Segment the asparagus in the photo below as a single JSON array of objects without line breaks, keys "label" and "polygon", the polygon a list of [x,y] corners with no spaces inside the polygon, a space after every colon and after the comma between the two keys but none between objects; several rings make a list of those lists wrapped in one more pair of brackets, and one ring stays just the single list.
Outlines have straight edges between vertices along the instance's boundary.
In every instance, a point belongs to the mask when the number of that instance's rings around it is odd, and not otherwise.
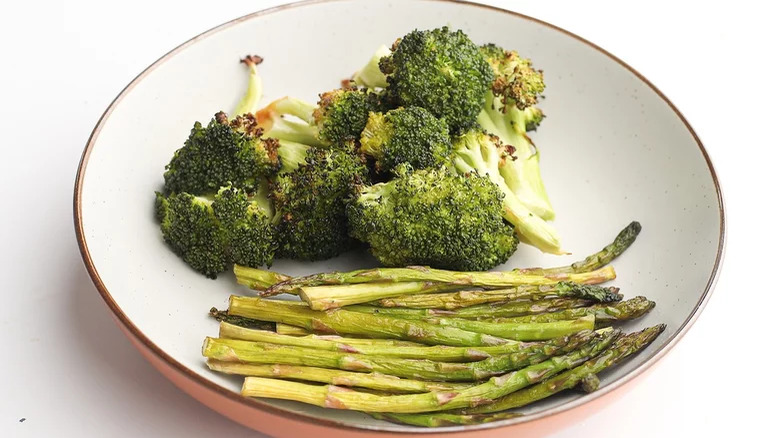
[{"label": "asparagus", "polygon": [[473,385],[472,383],[438,382],[407,379],[376,373],[364,373],[313,367],[287,365],[226,362],[209,359],[206,364],[212,370],[228,374],[259,377],[301,380],[344,386],[365,388],[384,391],[412,393],[435,391],[443,391],[460,390]]},{"label": "asparagus", "polygon": [[[665,328],[665,324],[659,324],[621,337],[610,347],[600,355],[571,370],[562,373],[538,384],[507,395],[489,404],[449,413],[440,413],[417,415],[408,414],[404,415],[381,415],[382,419],[399,423],[421,426],[434,427],[444,426],[452,424],[479,424],[522,414],[516,414],[501,412],[511,409],[522,407],[555,394],[561,391],[575,387],[587,376],[596,374],[621,362],[650,344]],[[497,412],[496,417],[486,416]]]},{"label": "asparagus", "polygon": [[264,291],[275,284],[290,280],[292,277],[272,271],[254,268],[239,265],[235,264],[233,270],[238,284],[244,285],[252,289],[260,291]]},{"label": "asparagus", "polygon": [[604,287],[593,285],[585,285],[569,282],[560,282],[554,285],[525,285],[507,289],[489,290],[470,290],[447,293],[430,293],[381,299],[369,304],[382,307],[397,307],[427,309],[439,309],[452,310],[481,304],[502,303],[518,300],[537,300],[547,297],[555,296],[587,299],[600,302],[613,302],[622,300],[618,287]]},{"label": "asparagus", "polygon": [[436,381],[477,381],[524,367],[573,350],[592,340],[596,335],[591,331],[582,331],[571,336],[561,337],[546,343],[531,345],[516,353],[492,357],[478,362],[459,363],[439,362],[428,360],[405,359],[347,353],[342,351],[332,351],[221,338],[206,338],[202,351],[204,357],[220,361],[265,364],[294,365],[340,369],[348,371],[374,372],[406,378]]},{"label": "asparagus", "polygon": [[592,302],[584,299],[566,298],[554,298],[545,300],[531,301],[522,301],[474,306],[460,309],[451,310],[404,308],[387,308],[362,305],[349,306],[344,310],[408,319],[418,319],[434,317],[444,317],[475,318],[488,316],[493,317],[507,317],[554,312],[565,309],[590,306]]},{"label": "asparagus", "polygon": [[639,222],[633,221],[621,231],[611,243],[598,252],[587,257],[583,260],[571,264],[571,265],[552,268],[542,268],[522,269],[518,270],[525,273],[531,273],[543,275],[566,273],[582,273],[596,270],[607,265],[613,260],[623,253],[635,240],[642,228]]},{"label": "asparagus", "polygon": [[333,334],[344,334],[416,341],[426,344],[460,346],[499,345],[510,341],[489,335],[426,323],[421,321],[406,320],[337,309],[326,312],[312,310],[299,303],[235,296],[230,297],[229,314],[303,327],[308,330]]},{"label": "asparagus", "polygon": [[595,317],[596,322],[601,323],[609,323],[634,319],[641,317],[647,313],[655,307],[655,302],[649,300],[643,296],[637,296],[626,301],[614,304],[597,304],[589,307],[575,308],[563,310],[558,312],[507,318],[490,318],[490,322],[501,323],[523,324],[532,323],[547,323],[555,321],[571,320],[591,315]]},{"label": "asparagus", "polygon": [[402,341],[375,339],[362,339],[312,335],[300,337],[284,336],[277,333],[260,330],[254,330],[223,323],[220,326],[220,338],[262,342],[272,344],[294,346],[324,350],[398,358],[417,359],[426,359],[443,362],[457,362],[482,360],[494,356],[516,353],[520,353],[534,345],[526,343],[509,343],[495,346],[477,347],[427,346],[420,344],[409,344]]},{"label": "asparagus", "polygon": [[487,382],[458,391],[436,391],[419,394],[393,395],[377,395],[360,392],[334,385],[318,386],[301,383],[255,377],[246,377],[241,393],[246,396],[284,399],[298,401],[328,408],[356,410],[367,412],[413,413],[448,410],[480,405],[518,390],[567,369],[573,368],[607,348],[618,335],[619,330],[609,329],[582,348],[562,356],[557,356],[540,363],[497,377],[493,377]]},{"label": "asparagus", "polygon": [[221,311],[214,307],[209,310],[209,315],[218,321],[225,322],[238,326],[256,329],[267,330],[275,330],[275,324],[271,322],[263,321],[255,319],[242,317],[240,316],[229,315],[227,311]]},{"label": "asparagus", "polygon": [[367,283],[430,282],[443,283],[461,287],[477,286],[487,288],[506,288],[529,284],[552,284],[562,281],[570,281],[582,284],[599,284],[615,278],[614,267],[606,266],[592,272],[576,273],[553,273],[549,275],[527,274],[519,270],[483,272],[465,272],[444,270],[421,266],[413,266],[404,268],[378,268],[358,270],[349,272],[329,272],[294,278],[274,285],[268,288],[265,293],[269,295],[294,291],[306,286],[337,285],[349,285]]},{"label": "asparagus", "polygon": [[311,334],[311,332],[303,328],[286,324],[276,323],[276,333],[284,335],[295,336],[303,336]]},{"label": "asparagus", "polygon": [[498,336],[507,339],[519,341],[535,341],[551,339],[584,330],[593,330],[595,325],[595,315],[589,315],[578,319],[538,323],[499,323],[452,318],[429,319],[424,321],[450,327],[455,327],[465,330]]},{"label": "asparagus", "polygon": [[460,288],[462,286],[443,283],[438,283],[423,281],[408,281],[393,283],[366,283],[346,285],[328,285],[312,287],[306,286],[293,289],[290,291],[298,295],[314,310],[327,310],[333,308],[343,307],[352,304],[363,303],[386,297],[399,296],[422,293],[432,293],[448,291]]},{"label": "asparagus", "polygon": [[594,392],[599,389],[600,385],[600,380],[596,374],[588,374],[583,377],[578,386],[583,392],[589,393]]}]

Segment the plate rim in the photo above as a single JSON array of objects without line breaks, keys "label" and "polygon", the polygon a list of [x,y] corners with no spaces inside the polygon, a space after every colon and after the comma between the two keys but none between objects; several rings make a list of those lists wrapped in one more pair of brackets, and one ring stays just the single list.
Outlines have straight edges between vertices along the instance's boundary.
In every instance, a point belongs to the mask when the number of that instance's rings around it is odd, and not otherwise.
[{"label": "plate rim", "polygon": [[82,220],[82,193],[84,177],[92,150],[103,127],[117,105],[135,86],[160,65],[187,47],[213,34],[254,18],[272,14],[283,10],[306,7],[315,4],[340,2],[345,0],[307,0],[299,2],[288,3],[250,13],[215,26],[189,39],[161,56],[130,81],[110,103],[92,130],[82,153],[75,178],[73,201],[73,219],[79,250],[88,273],[97,290],[119,324],[149,351],[192,382],[221,396],[254,409],[262,409],[295,421],[309,421],[320,425],[356,431],[395,432],[424,434],[428,433],[465,432],[498,428],[540,420],[573,409],[610,393],[634,379],[662,359],[686,334],[700,315],[710,298],[720,273],[725,252],[726,232],[726,216],[722,190],[715,168],[705,147],[689,122],[667,96],[643,75],[621,59],[594,43],[572,32],[542,20],[517,12],[490,5],[463,0],[424,0],[429,2],[450,3],[487,9],[509,15],[541,25],[570,37],[593,48],[630,72],[645,84],[664,101],[684,125],[698,146],[710,172],[716,193],[719,217],[719,231],[717,253],[708,281],[696,305],[678,330],[661,345],[658,351],[633,370],[598,391],[549,409],[515,418],[478,425],[411,429],[391,424],[378,426],[354,424],[284,409],[260,400],[244,397],[196,373],[190,368],[172,357],[139,330],[116,302],[102,280],[93,262],[87,243]]}]

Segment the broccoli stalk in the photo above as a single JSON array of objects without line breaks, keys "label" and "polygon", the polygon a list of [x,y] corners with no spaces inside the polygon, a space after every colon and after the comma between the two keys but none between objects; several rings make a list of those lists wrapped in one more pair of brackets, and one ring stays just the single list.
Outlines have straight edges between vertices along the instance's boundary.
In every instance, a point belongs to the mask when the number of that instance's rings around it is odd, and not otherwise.
[{"label": "broccoli stalk", "polygon": [[246,92],[233,111],[232,118],[249,113],[253,113],[257,107],[263,93],[263,86],[261,78],[257,73],[256,66],[263,62],[263,57],[255,55],[248,55],[239,61],[248,67],[249,75]]},{"label": "broccoli stalk", "polygon": [[[313,113],[316,107],[305,101],[287,96],[276,100],[255,113],[259,125],[263,130],[263,136],[291,141],[317,147],[326,146],[319,138],[317,129],[313,122]],[[288,116],[293,116],[300,120],[293,120]]]},{"label": "broccoli stalk", "polygon": [[380,60],[384,57],[391,55],[391,50],[387,46],[383,44],[376,51],[368,63],[353,75],[352,80],[356,85],[371,88],[384,88],[388,86],[387,80],[384,74],[379,67]]},{"label": "broccoli stalk", "polygon": [[503,145],[498,137],[477,131],[470,131],[457,139],[454,145],[453,163],[456,170],[463,174],[476,174],[486,176],[499,187],[500,191],[504,193],[503,206],[504,218],[514,226],[516,232],[521,240],[534,246],[545,252],[555,254],[565,254],[560,247],[559,237],[553,227],[532,211],[528,207],[516,194],[510,187],[500,173],[501,166],[506,166],[506,162],[513,159],[512,149]]}]

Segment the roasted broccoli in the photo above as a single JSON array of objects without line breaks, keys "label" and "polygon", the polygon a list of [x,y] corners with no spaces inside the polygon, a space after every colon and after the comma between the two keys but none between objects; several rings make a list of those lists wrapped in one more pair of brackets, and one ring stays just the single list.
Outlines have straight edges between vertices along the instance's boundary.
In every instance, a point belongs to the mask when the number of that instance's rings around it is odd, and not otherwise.
[{"label": "roasted broccoli", "polygon": [[248,195],[244,190],[229,186],[221,188],[215,197],[212,207],[216,218],[225,230],[227,238],[226,247],[226,254],[229,262],[246,266],[255,267],[270,266],[273,260],[277,245],[277,238],[273,210],[267,195],[267,187],[263,186],[252,195]]},{"label": "roasted broccoli", "polygon": [[384,44],[379,47],[366,65],[353,75],[352,80],[356,85],[369,88],[384,88],[388,86],[387,80],[385,74],[380,70],[379,66],[380,60],[384,57],[391,55],[392,51]]},{"label": "roasted broccoli", "polygon": [[512,146],[503,144],[498,137],[478,130],[472,130],[458,137],[453,143],[453,166],[460,174],[470,174],[474,173],[488,176],[500,189],[504,194],[504,218],[514,225],[515,229],[521,240],[534,246],[547,253],[562,254],[558,236],[554,228],[533,211],[527,204],[528,200],[519,198],[509,184],[517,185],[517,181],[513,180],[509,183],[502,175],[510,172],[506,166],[513,166],[515,162],[514,150]]},{"label": "roasted broccoli", "polygon": [[373,255],[385,266],[423,265],[456,270],[486,270],[504,262],[514,253],[519,239],[502,217],[502,192],[489,179],[476,175],[455,175],[443,168],[413,171],[408,165],[399,167],[397,177],[390,182],[358,187],[358,194],[347,207],[352,236],[368,244]]},{"label": "roasted broccoli", "polygon": [[376,160],[377,171],[383,172],[391,170],[403,163],[408,163],[412,168],[419,169],[433,167],[440,167],[446,163],[452,150],[447,124],[442,120],[437,118],[425,109],[418,107],[408,107],[391,110],[386,113],[371,113],[360,140],[360,151]]},{"label": "roasted broccoli", "polygon": [[175,152],[164,174],[166,193],[178,193],[185,192],[197,195],[216,192],[219,188],[230,182],[236,187],[252,191],[264,176],[274,173],[280,166],[277,151],[278,142],[261,138],[262,131],[252,114],[241,115],[230,121],[225,113],[219,111],[205,128],[200,122],[196,122],[184,146]]},{"label": "roasted broccoli", "polygon": [[[316,147],[325,147],[350,148],[359,138],[371,111],[380,111],[382,107],[379,94],[363,89],[338,89],[321,94],[317,107],[299,99],[288,97],[278,99],[256,113],[260,125],[265,131],[265,136],[292,141]],[[294,121],[290,116],[300,119]]]},{"label": "roasted broccoli", "polygon": [[[348,235],[345,207],[346,200],[351,193],[354,182],[368,178],[367,169],[364,162],[354,153],[338,149],[312,148],[305,149],[304,160],[297,168],[280,174],[271,180],[271,196],[279,222],[278,229],[280,246],[279,256],[300,260],[321,260],[340,254],[353,246],[354,242]],[[294,156],[300,157],[301,148],[294,150]]]},{"label": "roasted broccoli", "polygon": [[379,65],[382,72],[386,74],[389,98],[401,106],[418,106],[426,109],[436,116],[444,119],[448,124],[452,132],[461,132],[473,126],[483,104],[485,95],[494,79],[493,72],[477,46],[460,30],[452,32],[446,27],[423,31],[415,30],[394,43],[390,55],[381,59]]}]

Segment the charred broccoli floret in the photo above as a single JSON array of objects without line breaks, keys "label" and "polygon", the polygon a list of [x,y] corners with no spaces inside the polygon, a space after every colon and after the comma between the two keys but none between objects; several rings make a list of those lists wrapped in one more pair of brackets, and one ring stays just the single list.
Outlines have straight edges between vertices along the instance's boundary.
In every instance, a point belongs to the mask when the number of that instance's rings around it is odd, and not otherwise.
[{"label": "charred broccoli floret", "polygon": [[225,270],[229,262],[225,249],[228,238],[226,231],[220,224],[214,213],[212,206],[213,200],[203,197],[194,196],[188,193],[173,194],[167,197],[158,191],[156,195],[157,217],[161,224],[161,229],[164,240],[176,254],[182,258],[188,265],[210,278],[216,278],[217,274]]},{"label": "charred broccoli floret", "polygon": [[368,178],[367,169],[364,163],[356,154],[338,149],[308,148],[305,153],[305,160],[296,168],[288,172],[283,172],[272,180],[271,189],[271,197],[279,222],[278,228],[280,245],[279,256],[300,260],[321,260],[335,256],[351,248],[355,242],[348,235],[345,207],[347,198],[351,194],[354,181]]},{"label": "charred broccoli floret", "polygon": [[534,69],[529,59],[520,57],[516,51],[508,51],[494,44],[487,44],[480,48],[482,54],[493,70],[494,74],[494,79],[491,85],[491,90],[493,95],[500,98],[503,105],[513,105],[522,110],[529,108],[536,104],[545,87],[542,71]]},{"label": "charred broccoli floret", "polygon": [[460,30],[452,32],[447,27],[423,31],[415,30],[394,43],[391,55],[381,59],[380,68],[387,77],[389,96],[401,106],[418,106],[426,109],[436,116],[445,119],[452,132],[460,132],[473,126],[483,104],[485,94],[493,80],[493,72],[476,45]]},{"label": "charred broccoli floret", "polygon": [[[453,166],[460,174],[470,174],[474,173],[487,176],[497,185],[504,194],[504,218],[514,225],[516,232],[521,240],[534,246],[547,253],[562,254],[558,235],[554,228],[538,215],[534,213],[528,200],[519,198],[502,175],[508,173],[507,166],[513,166],[516,159],[514,147],[504,144],[497,136],[476,130],[472,130],[458,137],[453,143]],[[517,182],[511,181],[512,185]]]},{"label": "charred broccoli floret", "polygon": [[502,219],[502,193],[489,179],[476,175],[455,175],[444,169],[428,169],[412,171],[409,166],[400,166],[397,177],[389,182],[359,187],[357,196],[348,205],[348,216],[353,236],[369,244],[373,255],[385,266],[424,265],[453,270],[486,270],[505,262],[516,250],[518,239],[511,226]]},{"label": "charred broccoli floret", "polygon": [[316,147],[326,147],[349,148],[360,136],[370,112],[382,110],[379,94],[363,89],[350,88],[352,89],[338,89],[321,94],[317,107],[297,98],[286,97],[276,100],[256,113],[260,125],[265,131],[265,136],[292,141]]},{"label": "charred broccoli floret", "polygon": [[215,192],[230,181],[236,187],[253,191],[262,177],[273,173],[279,169],[280,164],[277,153],[278,143],[274,140],[261,138],[262,131],[252,114],[243,115],[230,120],[224,112],[218,112],[205,128],[200,122],[196,122],[183,147],[175,152],[164,174],[166,193],[176,193],[185,192],[197,195]]},{"label": "charred broccoli floret", "polygon": [[388,113],[370,113],[368,121],[361,135],[360,148],[361,152],[372,157],[376,160],[377,171],[383,172],[391,170],[403,163],[408,163],[412,168],[417,169],[442,166],[446,163],[452,150],[447,124],[442,120],[437,118],[425,109],[418,107],[406,107],[388,111]]}]

